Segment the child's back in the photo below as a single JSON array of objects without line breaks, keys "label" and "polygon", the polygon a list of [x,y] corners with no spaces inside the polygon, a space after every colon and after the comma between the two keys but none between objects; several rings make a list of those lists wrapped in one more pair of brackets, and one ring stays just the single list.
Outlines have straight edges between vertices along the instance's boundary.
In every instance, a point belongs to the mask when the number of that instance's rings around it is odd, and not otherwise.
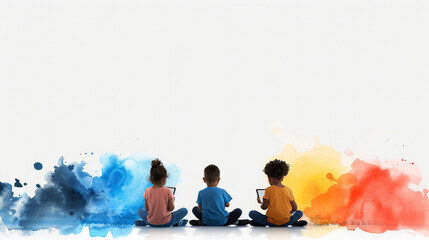
[{"label": "child's back", "polygon": [[291,214],[292,208],[291,203],[294,199],[292,192],[289,188],[285,186],[283,187],[279,187],[275,185],[266,188],[265,194],[263,198],[269,200],[268,208],[266,214],[268,221],[274,224],[279,225],[289,222]]},{"label": "child's back", "polygon": [[238,208],[229,213],[225,209],[225,207],[229,207],[229,203],[233,198],[223,189],[217,187],[220,180],[220,171],[218,167],[214,165],[208,165],[204,170],[204,174],[203,181],[207,184],[207,188],[200,190],[198,194],[197,201],[198,206],[193,208],[193,213],[199,220],[191,220],[190,223],[192,225],[208,225],[217,226],[224,225],[237,224],[238,220],[242,213],[242,211]]},{"label": "child's back", "polygon": [[145,200],[145,209],[139,209],[138,214],[141,220],[135,220],[135,225],[140,226],[144,226],[146,225],[162,227],[175,226],[186,226],[187,220],[183,219],[187,212],[186,208],[181,208],[174,212],[172,212],[175,207],[174,203],[175,199],[170,189],[165,186],[168,175],[167,171],[159,159],[156,159],[151,162],[150,178],[149,179],[153,185],[153,186],[146,189],[143,196]]},{"label": "child's back", "polygon": [[197,203],[202,206],[202,219],[205,225],[223,225],[227,222],[229,214],[225,209],[225,205],[231,201],[232,197],[223,189],[216,187],[208,187],[198,192]]},{"label": "child's back", "polygon": [[155,225],[162,225],[168,223],[171,219],[171,214],[168,210],[166,206],[168,206],[168,200],[174,198],[170,189],[166,187],[150,187],[145,190],[144,196],[143,196],[147,203],[148,207],[151,211],[148,212],[147,219],[148,222]]},{"label": "child's back", "polygon": [[260,203],[263,210],[267,210],[266,215],[265,215],[253,210],[249,212],[249,215],[253,220],[249,223],[254,226],[262,226],[266,225],[271,226],[286,226],[290,225],[299,226],[304,226],[308,223],[305,221],[298,221],[303,215],[302,211],[297,210],[297,205],[293,196],[291,189],[282,184],[283,179],[289,173],[289,166],[286,162],[276,159],[266,164],[264,171],[267,175],[270,186],[266,188],[262,201],[258,198],[258,203]]}]

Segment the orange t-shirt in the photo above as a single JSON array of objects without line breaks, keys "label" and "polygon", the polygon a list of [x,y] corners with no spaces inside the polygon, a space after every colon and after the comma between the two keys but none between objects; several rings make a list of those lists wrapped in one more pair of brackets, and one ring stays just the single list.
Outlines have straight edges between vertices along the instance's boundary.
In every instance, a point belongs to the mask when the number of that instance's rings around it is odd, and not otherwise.
[{"label": "orange t-shirt", "polygon": [[280,187],[273,185],[266,188],[265,194],[262,198],[269,200],[268,207],[266,214],[268,222],[272,223],[276,225],[281,225],[289,222],[291,214],[290,211],[292,210],[291,201],[295,201],[291,190],[287,186]]}]

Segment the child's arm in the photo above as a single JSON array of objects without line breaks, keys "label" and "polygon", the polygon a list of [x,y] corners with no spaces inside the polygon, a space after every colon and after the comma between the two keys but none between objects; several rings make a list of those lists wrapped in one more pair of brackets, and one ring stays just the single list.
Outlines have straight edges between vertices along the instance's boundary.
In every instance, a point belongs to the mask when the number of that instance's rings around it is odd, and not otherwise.
[{"label": "child's arm", "polygon": [[175,207],[174,202],[175,202],[175,198],[174,197],[168,200],[167,210],[169,211],[173,211]]},{"label": "child's arm", "polygon": [[223,194],[222,192],[224,203],[225,201],[225,205],[223,206],[228,207],[230,206],[230,202],[232,199],[232,197],[224,190],[223,189]]},{"label": "child's arm", "polygon": [[294,200],[290,202],[292,207],[291,213],[295,212],[296,210],[297,212],[297,205],[295,201],[296,200]]},{"label": "child's arm", "polygon": [[147,203],[147,199],[145,199],[145,210],[148,211],[149,211],[149,208]]},{"label": "child's arm", "polygon": [[263,201],[260,200],[260,198],[257,198],[258,203],[262,203],[261,205],[261,209],[266,210],[268,207],[269,200],[264,198],[263,197]]}]

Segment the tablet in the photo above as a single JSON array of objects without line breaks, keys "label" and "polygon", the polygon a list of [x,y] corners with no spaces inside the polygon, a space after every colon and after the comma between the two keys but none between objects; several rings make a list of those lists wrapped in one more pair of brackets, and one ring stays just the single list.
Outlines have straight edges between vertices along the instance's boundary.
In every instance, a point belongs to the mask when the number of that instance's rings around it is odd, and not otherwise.
[{"label": "tablet", "polygon": [[175,194],[176,188],[174,187],[172,187],[164,186],[170,189],[173,195]]},{"label": "tablet", "polygon": [[263,199],[264,194],[265,196],[265,189],[256,189],[256,192],[258,197],[262,202]]}]

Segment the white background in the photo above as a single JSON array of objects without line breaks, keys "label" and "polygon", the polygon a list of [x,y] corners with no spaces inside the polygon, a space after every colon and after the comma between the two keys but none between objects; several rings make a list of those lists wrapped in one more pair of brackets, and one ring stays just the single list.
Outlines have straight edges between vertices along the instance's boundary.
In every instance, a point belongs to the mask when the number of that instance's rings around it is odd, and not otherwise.
[{"label": "white background", "polygon": [[[349,147],[358,158],[408,159],[416,163],[423,171],[422,187],[428,187],[429,107],[429,3],[424,0],[367,0],[218,1],[197,0],[193,1],[75,0],[0,0],[0,153],[1,159],[0,180],[12,183],[16,177],[30,185],[21,191],[34,195],[34,184],[43,182],[43,175],[52,168],[60,155],[67,161],[88,161],[88,171],[95,175],[99,169],[98,156],[110,151],[125,156],[142,152],[178,166],[182,173],[178,187],[176,205],[191,208],[194,204],[198,190],[204,187],[201,177],[204,166],[213,163],[221,168],[221,186],[233,196],[232,207],[242,207],[246,218],[248,211],[257,207],[254,189],[268,185],[261,170],[266,159],[279,153],[287,143],[295,145],[300,152],[313,148],[313,137],[318,136],[321,144],[331,145],[342,153]],[[32,168],[35,161],[43,162],[45,168],[38,173]],[[345,232],[351,236],[358,237],[360,233]],[[85,152],[94,152],[94,156],[84,156]],[[376,237],[392,238],[387,234]],[[345,165],[353,160],[345,158]]]}]

